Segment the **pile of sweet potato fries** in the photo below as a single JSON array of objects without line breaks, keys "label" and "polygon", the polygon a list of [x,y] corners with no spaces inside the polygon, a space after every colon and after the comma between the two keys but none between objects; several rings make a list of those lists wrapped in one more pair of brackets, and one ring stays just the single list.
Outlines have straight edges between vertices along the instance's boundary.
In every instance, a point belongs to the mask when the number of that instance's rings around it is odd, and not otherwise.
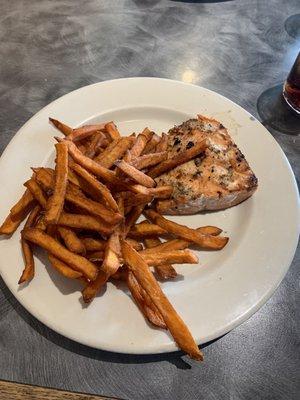
[{"label": "pile of sweet potato fries", "polygon": [[[219,236],[222,230],[211,225],[193,229],[168,220],[155,211],[155,200],[168,199],[172,194],[172,186],[156,187],[155,178],[175,167],[190,160],[203,150],[205,143],[200,143],[191,150],[182,151],[175,158],[168,158],[167,146],[168,134],[157,135],[146,128],[139,134],[122,138],[114,122],[73,128],[50,118],[51,123],[66,137],[57,138],[55,168],[32,168],[33,175],[24,185],[26,189],[22,197],[12,208],[8,216],[0,228],[0,234],[11,235],[27,216],[26,222],[21,234],[21,241],[25,267],[19,281],[20,284],[33,279],[35,272],[33,250],[34,245],[44,248],[53,267],[65,277],[80,280],[83,286],[82,295],[85,302],[90,302],[109,280],[121,280],[125,282],[134,300],[147,320],[155,326],[169,330],[178,346],[194,359],[202,360],[203,356],[187,327],[162,291],[156,278],[161,280],[174,279],[177,274],[172,264],[185,263],[198,263],[198,258],[188,247],[192,244],[201,248],[219,250],[226,245],[228,238]],[[147,218],[144,222],[136,223],[142,213]]]}]

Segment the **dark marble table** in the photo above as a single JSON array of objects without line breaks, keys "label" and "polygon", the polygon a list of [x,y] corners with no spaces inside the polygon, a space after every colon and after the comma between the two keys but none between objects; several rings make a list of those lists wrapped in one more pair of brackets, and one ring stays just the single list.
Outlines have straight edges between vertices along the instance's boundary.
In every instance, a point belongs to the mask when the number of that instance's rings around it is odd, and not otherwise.
[{"label": "dark marble table", "polygon": [[[298,179],[300,175],[300,120],[288,114],[278,99],[274,100],[300,48],[300,37],[286,33],[285,22],[289,16],[300,13],[300,0],[170,1],[148,0],[75,1],[69,0],[1,0],[0,49],[0,100],[1,152],[5,148],[17,129],[38,110],[56,98],[76,88],[107,79],[132,76],[153,76],[184,80],[215,90],[236,102],[264,122],[286,153]],[[299,271],[300,253],[299,249],[284,280],[268,303],[248,321],[230,333],[205,347],[206,363],[198,364],[176,354],[156,356],[129,356],[93,350],[65,339],[51,331],[28,314],[15,300],[1,280],[0,304],[0,378],[70,390],[109,395],[130,399],[250,399],[291,400],[300,398],[300,275]],[[269,107],[272,102],[279,103],[280,112]]]}]

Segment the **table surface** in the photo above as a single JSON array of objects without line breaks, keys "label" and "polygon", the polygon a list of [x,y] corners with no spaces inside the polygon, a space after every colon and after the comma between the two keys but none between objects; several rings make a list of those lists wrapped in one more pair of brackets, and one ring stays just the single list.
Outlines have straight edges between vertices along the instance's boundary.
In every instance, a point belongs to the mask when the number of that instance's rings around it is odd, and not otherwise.
[{"label": "table surface", "polygon": [[[280,88],[300,48],[300,38],[290,36],[285,29],[285,21],[289,16],[300,13],[300,0],[171,1],[147,0],[76,1],[68,0],[1,0],[0,49],[0,108],[0,144],[2,152],[15,133],[30,117],[47,104],[62,95],[82,86],[108,79],[133,76],[153,76],[188,81],[219,92],[234,101],[259,118],[257,104],[263,93]],[[66,339],[50,330],[28,314],[12,296],[1,280],[0,287],[0,379],[89,393],[132,399],[273,399],[299,399],[300,387],[300,275],[299,271],[300,253],[299,249],[285,278],[271,299],[257,313],[241,326],[205,347],[206,362],[199,364],[175,353],[169,355],[131,356],[94,350]],[[284,133],[270,128],[271,132],[284,150],[298,179],[300,175],[300,119],[294,119],[293,134]],[[264,123],[273,126],[268,118]]]}]

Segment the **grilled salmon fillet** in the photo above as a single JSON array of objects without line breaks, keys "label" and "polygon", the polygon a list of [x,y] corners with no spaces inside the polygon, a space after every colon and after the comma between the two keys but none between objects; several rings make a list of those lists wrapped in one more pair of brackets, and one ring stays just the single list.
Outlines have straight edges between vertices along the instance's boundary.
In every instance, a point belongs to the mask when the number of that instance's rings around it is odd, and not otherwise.
[{"label": "grilled salmon fillet", "polygon": [[181,214],[193,214],[203,210],[216,210],[228,208],[242,202],[253,194],[257,187],[258,181],[241,151],[233,141],[224,126],[220,122],[199,115],[197,119],[191,119],[169,130],[168,145],[168,159],[182,151],[193,147],[195,143],[205,139],[208,147],[192,160],[187,162],[156,178],[157,186],[170,185],[174,187],[173,195],[170,199],[158,201],[156,206],[158,211],[164,214],[176,215]]}]

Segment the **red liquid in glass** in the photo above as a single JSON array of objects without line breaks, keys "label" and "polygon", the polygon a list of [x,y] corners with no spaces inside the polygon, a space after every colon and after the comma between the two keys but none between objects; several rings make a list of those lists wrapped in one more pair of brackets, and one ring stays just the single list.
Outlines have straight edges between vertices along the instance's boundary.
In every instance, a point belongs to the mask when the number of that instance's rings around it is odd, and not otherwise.
[{"label": "red liquid in glass", "polygon": [[299,53],[297,58],[287,79],[285,83],[284,88],[283,94],[285,99],[290,106],[297,112],[300,113],[300,53]]}]

